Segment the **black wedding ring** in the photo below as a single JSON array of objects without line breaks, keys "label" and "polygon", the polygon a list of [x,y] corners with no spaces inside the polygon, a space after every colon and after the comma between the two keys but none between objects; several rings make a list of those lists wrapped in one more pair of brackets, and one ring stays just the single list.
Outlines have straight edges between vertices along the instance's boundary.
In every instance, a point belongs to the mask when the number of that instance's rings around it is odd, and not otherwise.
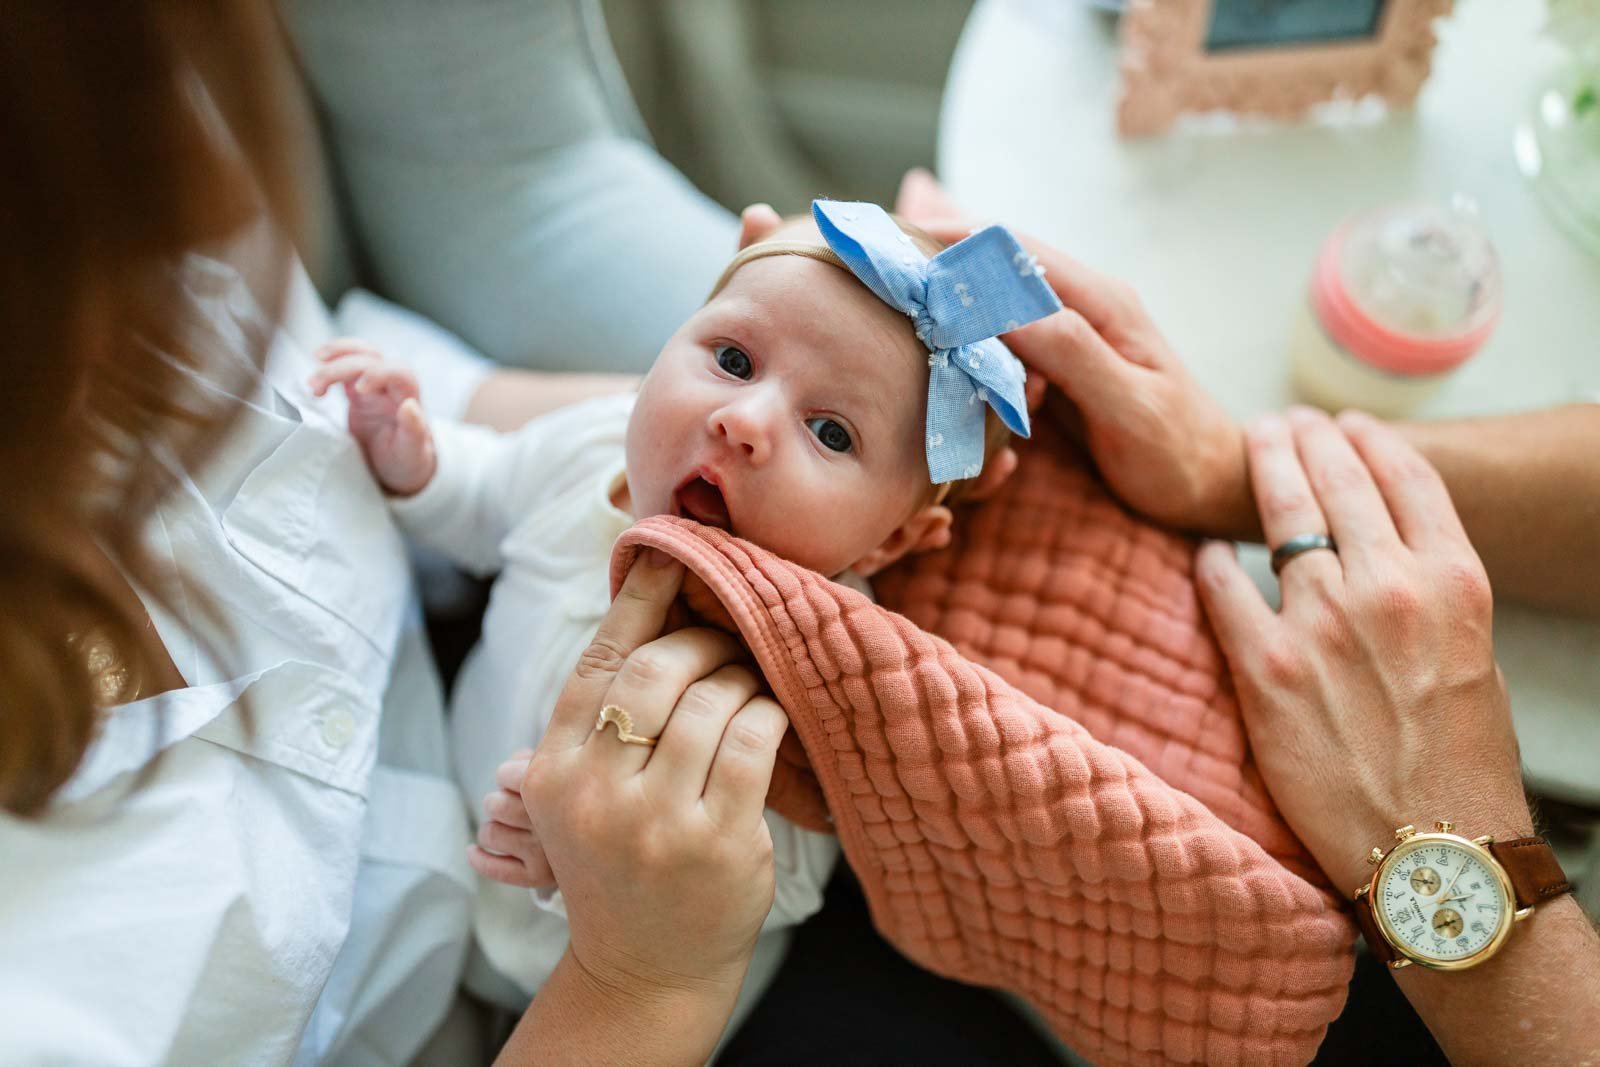
[{"label": "black wedding ring", "polygon": [[1271,554],[1271,566],[1274,574],[1278,575],[1290,560],[1304,553],[1323,549],[1337,553],[1336,544],[1330,536],[1320,533],[1309,533],[1293,537],[1273,550]]}]

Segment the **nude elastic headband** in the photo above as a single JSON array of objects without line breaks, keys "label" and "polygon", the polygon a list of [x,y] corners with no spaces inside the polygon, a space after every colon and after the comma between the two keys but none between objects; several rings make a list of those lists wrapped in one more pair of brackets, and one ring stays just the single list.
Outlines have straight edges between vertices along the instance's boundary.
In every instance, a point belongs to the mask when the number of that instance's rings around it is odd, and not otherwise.
[{"label": "nude elastic headband", "polygon": [[708,296],[707,301],[716,297],[740,267],[753,260],[779,255],[795,255],[820,261],[850,273],[849,268],[840,257],[827,246],[796,241],[775,240],[754,243],[739,251],[725,268]]}]

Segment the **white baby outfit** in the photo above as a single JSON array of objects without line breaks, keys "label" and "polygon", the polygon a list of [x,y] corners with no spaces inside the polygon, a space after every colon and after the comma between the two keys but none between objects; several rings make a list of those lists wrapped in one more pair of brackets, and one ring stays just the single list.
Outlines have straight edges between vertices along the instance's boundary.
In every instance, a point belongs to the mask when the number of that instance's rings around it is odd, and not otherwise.
[{"label": "white baby outfit", "polygon": [[[482,796],[495,788],[494,771],[517,748],[536,745],[544,733],[558,695],[609,606],[609,562],[614,541],[633,521],[611,501],[623,478],[625,430],[634,399],[632,394],[594,399],[546,415],[509,434],[445,421],[433,425],[438,457],[437,473],[420,493],[391,503],[402,528],[415,539],[480,576],[498,572],[484,620],[482,637],[465,662],[451,698],[450,730],[457,778],[472,810],[480,813]],[[480,879],[472,920],[477,944],[492,967],[530,995],[549,977],[566,946],[567,925],[559,894],[542,894]],[[835,837],[805,831],[768,810],[777,874],[776,898],[765,929],[797,924],[820,908],[822,892],[839,852]]]}]

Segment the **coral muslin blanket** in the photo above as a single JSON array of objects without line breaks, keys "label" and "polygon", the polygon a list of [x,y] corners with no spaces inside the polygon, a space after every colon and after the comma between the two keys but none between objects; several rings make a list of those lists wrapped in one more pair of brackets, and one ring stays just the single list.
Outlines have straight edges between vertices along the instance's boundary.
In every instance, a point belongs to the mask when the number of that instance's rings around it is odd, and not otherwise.
[{"label": "coral muslin blanket", "polygon": [[881,933],[910,959],[937,973],[1022,994],[1073,1049],[1096,1063],[1304,1063],[1344,1004],[1354,930],[1274,807],[1254,769],[1228,674],[1199,608],[1192,579],[1193,543],[1122,511],[1059,433],[1042,424],[1018,471],[999,494],[963,517],[952,549],[919,558],[876,580],[879,603],[718,530],[667,517],[644,521],[622,537],[613,561],[614,588],[645,544],[675,555],[706,585],[690,606],[740,633],[792,723],[768,799],[773,808],[804,825],[836,831]]}]

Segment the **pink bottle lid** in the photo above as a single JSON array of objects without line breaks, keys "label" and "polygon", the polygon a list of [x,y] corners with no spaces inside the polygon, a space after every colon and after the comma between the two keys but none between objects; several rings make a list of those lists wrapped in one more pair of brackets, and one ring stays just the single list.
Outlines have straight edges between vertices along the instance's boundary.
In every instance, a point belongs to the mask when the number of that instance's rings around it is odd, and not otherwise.
[{"label": "pink bottle lid", "polygon": [[[1468,359],[1488,339],[1500,317],[1499,269],[1486,237],[1468,220],[1449,217],[1460,213],[1425,205],[1388,208],[1344,222],[1325,242],[1315,262],[1309,293],[1311,307],[1330,339],[1355,358],[1381,371],[1402,376],[1427,376],[1449,371]],[[1404,245],[1421,246],[1431,243],[1436,260],[1440,249],[1461,259],[1450,262],[1449,284],[1460,286],[1468,278],[1462,298],[1465,313],[1439,330],[1408,329],[1386,321],[1371,307],[1372,295],[1352,292],[1352,234],[1364,244],[1357,252],[1367,257],[1367,266],[1386,253],[1384,227],[1395,230],[1397,219]],[[1397,279],[1392,271],[1383,281],[1392,297]],[[1402,275],[1407,264],[1397,264]]]}]

